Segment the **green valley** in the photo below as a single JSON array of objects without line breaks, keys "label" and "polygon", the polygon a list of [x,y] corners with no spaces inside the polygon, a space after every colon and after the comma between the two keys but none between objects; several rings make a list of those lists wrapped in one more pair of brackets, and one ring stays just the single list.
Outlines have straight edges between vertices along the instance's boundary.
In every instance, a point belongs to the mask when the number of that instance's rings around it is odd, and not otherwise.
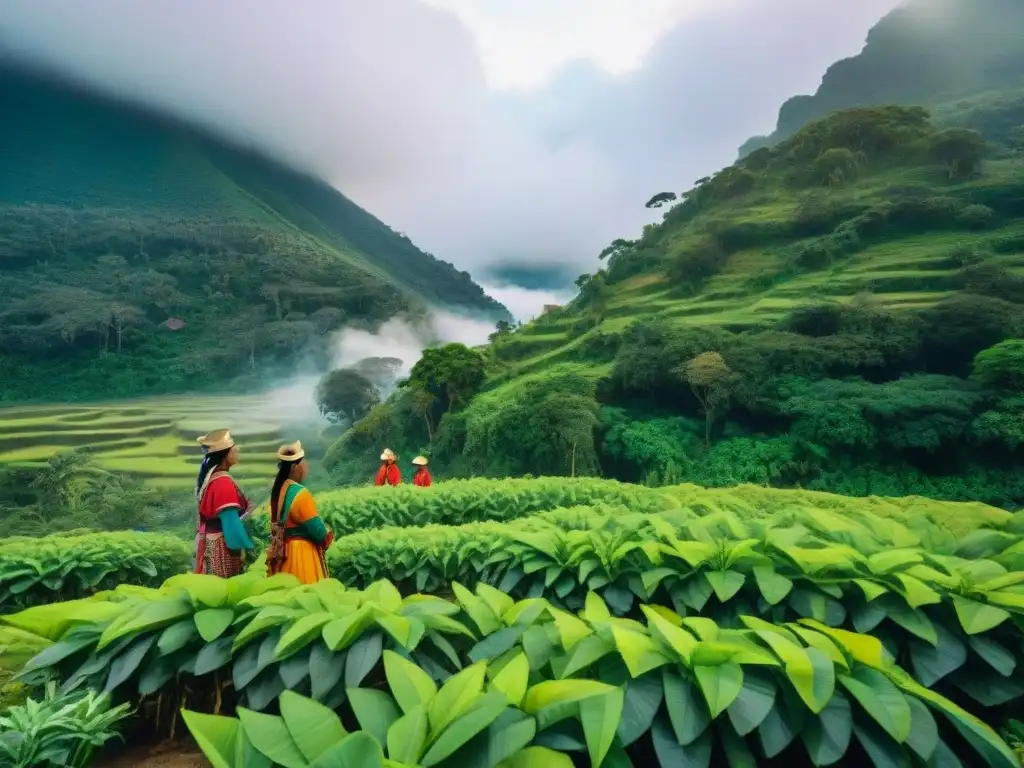
[{"label": "green valley", "polygon": [[262,388],[268,373],[286,371],[298,360],[325,365],[327,340],[340,326],[372,328],[399,313],[420,316],[435,306],[501,320],[508,314],[463,272],[429,255],[323,182],[160,115],[102,97],[50,77],[0,62],[0,251],[0,401],[74,401],[205,390]]},{"label": "green valley", "polygon": [[[338,480],[352,482],[372,470],[373,446],[390,444],[405,455],[429,450],[438,472],[454,475],[595,474],[654,485],[685,482],[722,487],[744,482],[863,495],[915,494],[1016,508],[1024,502],[1018,469],[1024,437],[1024,403],[1019,396],[1024,359],[1024,110],[1024,72],[1014,68],[1024,55],[1018,35],[1003,35],[975,53],[952,101],[943,101],[926,65],[951,34],[976,41],[996,22],[1020,13],[992,0],[991,14],[969,14],[976,4],[956,3],[958,26],[917,25],[914,48],[907,48],[906,14],[927,13],[927,3],[913,3],[879,22],[862,54],[829,70],[815,103],[826,104],[735,163],[680,194],[655,195],[652,205],[670,204],[661,222],[647,226],[639,238],[617,240],[602,252],[603,268],[578,280],[578,297],[521,328],[502,330],[481,353],[487,373],[452,402],[446,395],[457,376],[440,359],[417,367],[407,386],[346,434],[327,455]],[[911,81],[921,71],[915,87],[894,94],[891,83]]]}]

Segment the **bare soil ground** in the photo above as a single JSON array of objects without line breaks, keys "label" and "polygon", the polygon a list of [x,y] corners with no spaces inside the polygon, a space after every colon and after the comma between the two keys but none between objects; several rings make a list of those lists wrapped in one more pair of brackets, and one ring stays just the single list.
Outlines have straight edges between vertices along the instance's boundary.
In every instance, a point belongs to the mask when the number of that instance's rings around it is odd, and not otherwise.
[{"label": "bare soil ground", "polygon": [[209,768],[210,764],[192,741],[188,740],[168,742],[154,746],[131,747],[118,753],[116,757],[105,759],[101,758],[96,761],[97,768]]}]

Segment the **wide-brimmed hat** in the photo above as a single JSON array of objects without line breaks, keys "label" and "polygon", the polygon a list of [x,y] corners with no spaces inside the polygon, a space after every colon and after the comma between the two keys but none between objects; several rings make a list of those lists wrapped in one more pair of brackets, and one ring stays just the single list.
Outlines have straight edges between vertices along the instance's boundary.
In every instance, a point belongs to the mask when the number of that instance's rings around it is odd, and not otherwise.
[{"label": "wide-brimmed hat", "polygon": [[380,457],[380,461],[395,460],[397,459],[396,454],[390,448],[386,448],[382,453]]},{"label": "wide-brimmed hat", "polygon": [[412,464],[418,466],[426,466],[428,463],[428,459],[421,455],[416,457],[412,460]]},{"label": "wide-brimmed hat", "polygon": [[280,461],[291,462],[297,462],[303,459],[306,455],[300,441],[295,441],[294,443],[283,445],[277,450],[277,457]]},{"label": "wide-brimmed hat", "polygon": [[198,443],[206,449],[210,453],[215,453],[229,449],[235,445],[235,443],[228,429],[213,431],[196,439]]}]

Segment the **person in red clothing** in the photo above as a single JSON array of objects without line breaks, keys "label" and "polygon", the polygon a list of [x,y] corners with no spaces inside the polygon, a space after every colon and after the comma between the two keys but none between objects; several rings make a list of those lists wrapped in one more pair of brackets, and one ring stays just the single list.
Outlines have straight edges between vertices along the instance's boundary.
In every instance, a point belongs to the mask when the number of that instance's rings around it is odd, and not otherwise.
[{"label": "person in red clothing", "polygon": [[430,487],[432,480],[431,476],[427,467],[428,462],[427,458],[421,455],[412,460],[412,464],[418,467],[413,476],[413,485],[419,487]]},{"label": "person in red clothing", "polygon": [[401,483],[401,473],[397,465],[397,455],[389,448],[385,449],[380,458],[382,463],[376,477],[376,486],[382,486],[387,485],[396,486]]},{"label": "person in red clothing", "polygon": [[253,504],[246,498],[229,473],[238,460],[238,448],[228,430],[218,430],[196,439],[204,450],[204,458],[197,478],[196,495],[198,514],[195,555],[193,572],[228,578],[242,573],[242,553],[256,549],[242,522],[254,509]]}]

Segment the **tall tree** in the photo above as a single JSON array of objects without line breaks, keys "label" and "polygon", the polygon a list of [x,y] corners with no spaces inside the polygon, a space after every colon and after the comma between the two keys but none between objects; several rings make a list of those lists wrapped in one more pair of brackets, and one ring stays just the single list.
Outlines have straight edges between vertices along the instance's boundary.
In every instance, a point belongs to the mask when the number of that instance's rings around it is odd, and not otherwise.
[{"label": "tall tree", "polygon": [[380,393],[370,380],[358,372],[347,369],[339,369],[331,372],[322,378],[318,384],[316,394],[318,406],[322,415],[332,422],[346,421],[354,423],[368,414],[372,408],[380,402]]},{"label": "tall tree", "polygon": [[709,351],[698,355],[679,367],[678,371],[690,386],[694,394],[700,402],[705,412],[705,450],[710,447],[711,428],[715,418],[727,403],[732,392],[735,377],[719,352]]},{"label": "tall tree", "polygon": [[452,343],[439,347],[430,348],[424,351],[420,360],[414,365],[407,384],[416,385],[440,398],[446,399],[449,413],[456,405],[466,402],[479,388],[483,382],[486,374],[484,357],[478,352],[460,343]]}]

